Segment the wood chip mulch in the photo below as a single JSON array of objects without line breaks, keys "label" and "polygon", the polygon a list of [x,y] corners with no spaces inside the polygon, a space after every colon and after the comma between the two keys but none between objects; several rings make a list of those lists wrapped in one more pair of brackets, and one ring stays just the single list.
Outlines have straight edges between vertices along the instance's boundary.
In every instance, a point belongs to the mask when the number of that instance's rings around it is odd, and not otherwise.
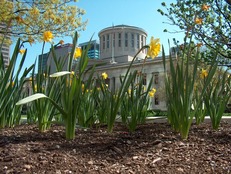
[{"label": "wood chip mulch", "polygon": [[65,140],[64,126],[53,125],[48,132],[40,133],[35,125],[23,124],[12,129],[6,128],[0,130],[0,173],[17,174],[17,173],[50,174],[76,174],[80,173],[93,174],[108,174],[121,173],[128,174],[159,173],[164,174],[189,173],[193,174],[200,173],[207,173],[226,174],[231,173],[231,122],[222,121],[220,128],[216,131],[212,129],[210,123],[204,123],[198,126],[193,124],[191,127],[188,140],[182,140],[179,134],[172,131],[171,127],[166,123],[150,123],[138,126],[135,132],[129,133],[128,129],[120,124],[116,124],[113,133],[106,132],[106,127],[86,129],[76,129],[76,139],[69,141]]}]

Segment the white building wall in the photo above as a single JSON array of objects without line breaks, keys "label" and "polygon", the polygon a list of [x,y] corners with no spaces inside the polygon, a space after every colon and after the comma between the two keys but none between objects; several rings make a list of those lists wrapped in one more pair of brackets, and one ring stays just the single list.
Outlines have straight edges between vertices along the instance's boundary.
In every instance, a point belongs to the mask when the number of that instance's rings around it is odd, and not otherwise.
[{"label": "white building wall", "polygon": [[[158,74],[158,82],[159,83],[155,84],[155,78],[153,77],[152,87],[156,89],[156,97],[158,97],[158,104],[155,103],[156,98],[151,98],[151,101],[150,108],[155,109],[162,110],[166,110],[165,94],[164,85],[164,72],[163,63],[161,58],[157,58],[153,60],[152,59],[148,59],[144,65],[142,61],[138,61],[134,62],[134,64],[131,69],[131,73],[135,70],[141,71],[146,74],[146,89],[152,77],[156,74]],[[125,76],[126,73],[129,66],[130,62],[126,62],[128,63],[110,64],[103,66],[97,67],[96,70],[95,77],[100,76],[105,71],[108,75],[109,81],[109,87],[112,91],[117,90],[117,92],[121,85],[120,80],[120,76]],[[88,78],[87,76],[86,79]]]}]

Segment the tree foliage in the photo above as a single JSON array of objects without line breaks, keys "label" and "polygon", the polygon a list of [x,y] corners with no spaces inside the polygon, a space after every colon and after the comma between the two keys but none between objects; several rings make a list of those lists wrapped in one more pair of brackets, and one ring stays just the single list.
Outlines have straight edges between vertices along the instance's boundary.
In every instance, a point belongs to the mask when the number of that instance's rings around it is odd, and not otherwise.
[{"label": "tree foliage", "polygon": [[194,36],[197,41],[203,43],[208,48],[212,51],[218,51],[221,57],[231,59],[231,12],[230,14],[231,8],[231,0],[177,0],[176,3],[171,3],[169,7],[163,2],[162,5],[165,9],[164,11],[160,9],[158,10],[161,14],[166,16],[169,20],[169,25],[174,25],[179,27],[180,31],[187,32],[191,32]]},{"label": "tree foliage", "polygon": [[31,41],[36,40],[41,41],[42,35],[45,31],[51,31],[55,37],[72,35],[73,31],[80,30],[84,30],[86,25],[86,21],[82,21],[82,16],[86,12],[82,9],[77,7],[74,0],[10,0],[0,0],[0,22],[4,27],[0,27],[0,32],[1,36],[6,35],[10,35],[15,37],[19,37],[25,41],[27,40]]}]

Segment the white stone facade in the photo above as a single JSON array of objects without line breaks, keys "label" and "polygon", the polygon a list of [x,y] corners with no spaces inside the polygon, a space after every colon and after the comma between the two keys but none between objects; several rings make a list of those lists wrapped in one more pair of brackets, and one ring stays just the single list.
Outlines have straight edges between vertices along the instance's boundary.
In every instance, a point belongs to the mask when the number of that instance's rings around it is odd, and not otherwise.
[{"label": "white stone facade", "polygon": [[[133,64],[131,68],[131,73],[135,70],[140,71],[142,70],[142,74],[146,76],[145,84],[143,84],[145,88],[147,88],[149,84],[152,77],[153,77],[152,85],[153,86],[151,87],[156,89],[156,93],[154,97],[152,98],[151,99],[150,109],[165,110],[166,110],[166,105],[164,86],[164,71],[162,57],[158,57],[154,59],[146,59],[144,64],[144,60],[136,61]],[[118,90],[121,84],[120,81],[120,76],[124,77],[130,64],[130,61],[125,63],[109,64],[102,66],[97,67],[96,70],[95,77],[100,76],[104,72],[108,73],[108,78],[106,81],[108,84],[110,91],[114,91]],[[85,79],[88,79],[87,75]]]},{"label": "white stone facade", "polygon": [[[147,37],[147,32],[141,28],[132,26],[124,25],[119,25],[110,27],[104,29],[99,32],[100,44],[100,60],[108,62],[108,64],[104,66],[96,67],[96,74],[100,75],[105,71],[109,76],[107,82],[111,90],[118,90],[121,84],[120,81],[120,76],[124,76],[132,60],[137,53],[143,46],[147,45],[146,41]],[[137,55],[137,58],[132,66],[131,71],[137,70],[142,72],[146,78],[144,86],[147,87],[152,77],[153,77],[152,87],[156,89],[155,97],[151,99],[150,109],[166,110],[166,104],[164,86],[164,69],[162,59],[161,57],[153,59],[146,59],[144,62],[147,52],[146,48]]]}]

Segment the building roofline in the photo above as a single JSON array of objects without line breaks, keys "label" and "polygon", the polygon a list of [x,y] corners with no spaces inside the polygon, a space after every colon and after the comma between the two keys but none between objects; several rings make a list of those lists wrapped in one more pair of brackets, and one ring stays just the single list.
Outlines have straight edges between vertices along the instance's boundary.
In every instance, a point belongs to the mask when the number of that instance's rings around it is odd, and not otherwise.
[{"label": "building roofline", "polygon": [[58,49],[63,48],[72,47],[74,45],[70,43],[65,43],[67,44],[63,44],[56,47],[53,49]]},{"label": "building roofline", "polygon": [[84,46],[89,44],[90,42],[90,44],[94,43],[99,44],[99,41],[97,40],[89,40],[91,41],[79,43],[78,46]]},{"label": "building roofline", "polygon": [[[110,64],[108,63],[104,65],[96,67],[96,70],[104,71],[108,69],[116,69],[124,67],[129,67],[131,62],[129,62],[131,61],[122,63],[114,64]],[[145,64],[154,64],[163,62],[162,56],[158,56],[160,57],[156,57],[155,59],[147,59],[145,60]],[[133,65],[132,66],[132,67],[136,67],[144,64],[144,60],[139,60],[141,61],[134,61]],[[168,62],[169,61],[168,57],[169,59],[169,56],[165,57],[168,59],[166,61]],[[173,59],[175,59],[174,57]]]},{"label": "building roofline", "polygon": [[100,35],[100,33],[101,33],[108,30],[115,29],[121,29],[128,28],[142,31],[143,32],[147,35],[149,34],[143,29],[139,27],[126,25],[121,24],[123,25],[117,25],[105,28],[99,31],[98,35]]}]

